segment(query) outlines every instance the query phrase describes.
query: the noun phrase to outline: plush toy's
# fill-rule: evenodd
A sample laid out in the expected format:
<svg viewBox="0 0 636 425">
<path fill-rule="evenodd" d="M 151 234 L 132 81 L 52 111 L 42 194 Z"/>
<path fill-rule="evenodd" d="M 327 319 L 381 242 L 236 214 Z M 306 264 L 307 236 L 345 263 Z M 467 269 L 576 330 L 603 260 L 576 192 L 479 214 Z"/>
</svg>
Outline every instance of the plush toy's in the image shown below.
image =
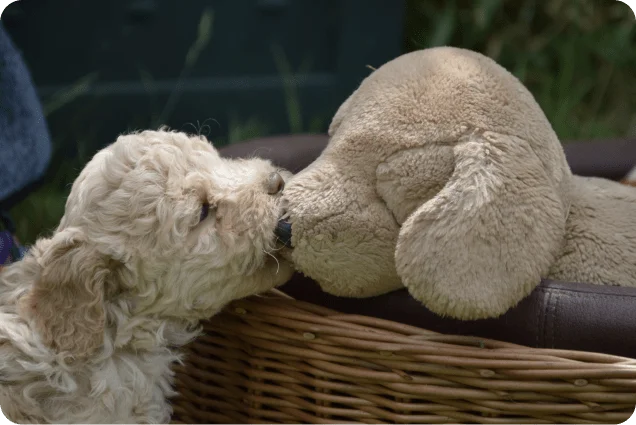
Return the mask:
<svg viewBox="0 0 636 425">
<path fill-rule="evenodd" d="M 401 56 L 374 71 L 341 106 L 330 124 L 330 142 L 319 158 L 290 181 L 284 192 L 291 231 L 292 259 L 300 271 L 316 280 L 326 292 L 341 296 L 358 297 L 373 296 L 406 286 L 414 297 L 435 313 L 462 319 L 497 317 L 515 305 L 544 278 L 612 285 L 636 286 L 636 190 L 605 179 L 572 176 L 560 142 L 531 93 L 512 75 L 486 56 L 462 49 L 444 47 L 418 51 Z"/>
</svg>

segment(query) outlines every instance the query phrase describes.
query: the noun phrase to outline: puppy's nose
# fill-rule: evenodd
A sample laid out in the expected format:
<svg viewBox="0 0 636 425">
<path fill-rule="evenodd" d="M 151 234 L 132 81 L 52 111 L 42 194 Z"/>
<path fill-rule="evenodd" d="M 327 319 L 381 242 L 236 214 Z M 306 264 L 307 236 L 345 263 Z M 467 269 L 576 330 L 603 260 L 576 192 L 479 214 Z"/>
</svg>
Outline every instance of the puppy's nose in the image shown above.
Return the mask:
<svg viewBox="0 0 636 425">
<path fill-rule="evenodd" d="M 279 194 L 284 188 L 285 182 L 282 176 L 277 172 L 271 172 L 268 177 L 267 186 L 268 194 L 273 195 Z"/>
<path fill-rule="evenodd" d="M 289 248 L 293 248 L 291 241 L 292 235 L 292 228 L 290 223 L 286 219 L 282 219 L 278 221 L 278 222 L 274 232 L 279 242 L 280 242 L 284 245 Z"/>
</svg>

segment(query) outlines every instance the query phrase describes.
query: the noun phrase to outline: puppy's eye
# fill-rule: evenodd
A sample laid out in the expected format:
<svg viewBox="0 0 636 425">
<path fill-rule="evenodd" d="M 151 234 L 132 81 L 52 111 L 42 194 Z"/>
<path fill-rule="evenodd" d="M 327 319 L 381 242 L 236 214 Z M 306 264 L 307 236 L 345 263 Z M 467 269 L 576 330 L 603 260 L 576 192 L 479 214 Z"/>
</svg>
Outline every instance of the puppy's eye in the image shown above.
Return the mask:
<svg viewBox="0 0 636 425">
<path fill-rule="evenodd" d="M 201 222 L 207 218 L 210 212 L 210 206 L 208 202 L 206 202 L 202 204 L 200 215 L 200 221 L 198 222 Z"/>
</svg>

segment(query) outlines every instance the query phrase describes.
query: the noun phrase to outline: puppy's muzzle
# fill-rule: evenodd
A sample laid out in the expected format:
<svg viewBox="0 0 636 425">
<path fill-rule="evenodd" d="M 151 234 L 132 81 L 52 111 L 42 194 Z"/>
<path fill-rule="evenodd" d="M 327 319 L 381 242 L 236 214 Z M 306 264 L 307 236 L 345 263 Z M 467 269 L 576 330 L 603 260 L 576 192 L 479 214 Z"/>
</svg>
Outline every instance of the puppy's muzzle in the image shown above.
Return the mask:
<svg viewBox="0 0 636 425">
<path fill-rule="evenodd" d="M 291 225 L 287 220 L 287 214 L 284 214 L 279 220 L 275 229 L 274 233 L 280 243 L 287 247 L 292 248 L 291 240 L 292 232 Z M 276 172 L 272 172 L 268 177 L 267 185 L 269 194 L 276 195 L 282 192 L 285 186 L 285 182 L 282 176 Z"/>
</svg>

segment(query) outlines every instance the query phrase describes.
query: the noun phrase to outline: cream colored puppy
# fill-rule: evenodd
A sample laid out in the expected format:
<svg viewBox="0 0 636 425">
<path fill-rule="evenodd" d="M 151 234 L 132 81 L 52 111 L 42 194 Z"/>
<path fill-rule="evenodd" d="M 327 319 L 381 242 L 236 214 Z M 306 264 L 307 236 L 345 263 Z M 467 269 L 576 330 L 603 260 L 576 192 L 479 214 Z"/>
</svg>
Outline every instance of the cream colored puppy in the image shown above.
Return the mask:
<svg viewBox="0 0 636 425">
<path fill-rule="evenodd" d="M 66 204 L 66 212 L 52 238 L 38 240 L 24 259 L 4 269 L 0 276 L 0 405 L 5 415 L 14 422 L 111 423 L 166 423 L 172 413 L 166 398 L 173 395 L 171 364 L 180 359 L 178 349 L 194 337 L 199 320 L 212 316 L 232 300 L 261 292 L 285 282 L 293 274 L 290 264 L 277 258 L 274 231 L 280 212 L 279 201 L 286 174 L 262 159 L 224 160 L 204 138 L 162 130 L 125 135 L 95 155 L 75 181 Z"/>
</svg>

